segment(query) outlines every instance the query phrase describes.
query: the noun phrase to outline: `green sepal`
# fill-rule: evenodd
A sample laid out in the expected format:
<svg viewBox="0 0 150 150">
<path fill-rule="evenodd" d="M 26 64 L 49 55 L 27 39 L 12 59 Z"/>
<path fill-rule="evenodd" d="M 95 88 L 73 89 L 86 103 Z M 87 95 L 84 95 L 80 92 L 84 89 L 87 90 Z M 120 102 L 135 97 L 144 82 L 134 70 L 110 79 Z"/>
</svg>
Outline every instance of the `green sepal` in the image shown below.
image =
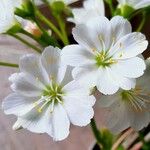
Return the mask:
<svg viewBox="0 0 150 150">
<path fill-rule="evenodd" d="M 103 149 L 104 150 L 110 150 L 112 147 L 114 139 L 114 138 L 113 134 L 107 129 L 105 128 L 101 130 L 101 142 Z"/>
<path fill-rule="evenodd" d="M 30 19 L 35 17 L 34 4 L 29 0 L 25 0 L 22 5 L 21 8 L 16 8 L 15 13 L 16 15 L 21 17 L 25 19 Z"/>
<path fill-rule="evenodd" d="M 17 22 L 16 23 L 16 24 L 11 27 L 6 33 L 9 34 L 14 34 L 19 33 L 22 29 L 21 24 Z"/>
<path fill-rule="evenodd" d="M 53 2 L 51 5 L 52 12 L 53 14 L 58 15 L 62 14 L 64 11 L 66 6 L 65 6 L 64 2 L 60 1 L 55 1 L 57 2 Z"/>
<path fill-rule="evenodd" d="M 126 5 L 125 5 L 120 8 L 121 14 L 124 18 L 127 18 L 131 16 L 129 15 L 133 15 L 131 14 L 136 10 L 130 6 Z"/>
</svg>

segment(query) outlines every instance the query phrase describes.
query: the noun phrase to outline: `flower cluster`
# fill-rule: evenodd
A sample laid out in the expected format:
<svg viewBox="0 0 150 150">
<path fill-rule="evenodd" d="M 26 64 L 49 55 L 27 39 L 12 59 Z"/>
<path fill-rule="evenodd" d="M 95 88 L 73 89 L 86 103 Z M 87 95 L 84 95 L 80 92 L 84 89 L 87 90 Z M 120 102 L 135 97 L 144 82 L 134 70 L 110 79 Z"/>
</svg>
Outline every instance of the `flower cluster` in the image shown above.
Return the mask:
<svg viewBox="0 0 150 150">
<path fill-rule="evenodd" d="M 105 4 L 103 0 L 84 0 L 82 8 L 73 8 L 68 5 L 78 0 L 41 0 L 34 1 L 28 0 L 15 2 L 12 0 L 3 0 L 0 4 L 0 33 L 4 33 L 12 36 L 16 38 L 41 54 L 27 54 L 20 58 L 19 67 L 20 72 L 12 74 L 9 79 L 11 82 L 11 88 L 13 92 L 5 98 L 2 104 L 2 108 L 6 114 L 13 114 L 18 117 L 16 122 L 13 127 L 14 130 L 24 128 L 36 133 L 46 133 L 52 137 L 56 142 L 65 139 L 69 134 L 70 124 L 81 126 L 85 126 L 89 124 L 94 115 L 93 107 L 97 98 L 93 93 L 98 90 L 102 94 L 101 98 L 96 101 L 99 108 L 106 109 L 107 113 L 105 116 L 105 126 L 114 133 L 120 133 L 131 126 L 136 130 L 140 130 L 148 125 L 150 121 L 150 88 L 148 84 L 150 79 L 150 60 L 145 60 L 141 54 L 148 48 L 148 42 L 145 35 L 140 32 L 143 22 L 135 32 L 129 20 L 131 16 L 140 13 L 139 8 L 144 12 L 144 18 L 150 4 L 150 0 L 118 0 L 118 4 L 115 9 L 111 0 L 106 2 L 110 7 L 112 18 L 108 19 L 105 15 Z M 45 16 L 41 12 L 37 6 L 46 4 L 52 10 L 52 14 L 58 24 L 59 28 Z M 66 22 L 63 21 L 64 15 L 67 15 L 66 20 L 75 24 L 72 30 L 72 34 L 75 42 L 70 45 L 69 35 L 66 31 Z M 25 35 L 37 42 L 36 46 L 21 37 L 20 33 Z M 50 32 L 41 25 L 40 21 L 44 23 L 50 28 Z M 29 26 L 24 27 L 24 22 L 28 22 Z M 11 66 L 15 66 L 15 64 L 7 64 Z"/>
</svg>

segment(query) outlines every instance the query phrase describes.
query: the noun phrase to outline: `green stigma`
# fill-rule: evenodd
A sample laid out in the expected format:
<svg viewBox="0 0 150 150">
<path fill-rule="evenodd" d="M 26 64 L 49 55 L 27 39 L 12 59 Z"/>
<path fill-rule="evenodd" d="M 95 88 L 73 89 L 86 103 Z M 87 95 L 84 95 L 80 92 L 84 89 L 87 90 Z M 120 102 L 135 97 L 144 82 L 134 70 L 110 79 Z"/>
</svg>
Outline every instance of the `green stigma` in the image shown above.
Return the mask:
<svg viewBox="0 0 150 150">
<path fill-rule="evenodd" d="M 113 59 L 111 58 L 113 57 L 108 56 L 107 52 L 103 51 L 99 53 L 98 53 L 95 58 L 96 61 L 96 65 L 99 67 L 108 67 L 113 64 L 116 63 L 117 63 L 117 61 Z"/>
</svg>

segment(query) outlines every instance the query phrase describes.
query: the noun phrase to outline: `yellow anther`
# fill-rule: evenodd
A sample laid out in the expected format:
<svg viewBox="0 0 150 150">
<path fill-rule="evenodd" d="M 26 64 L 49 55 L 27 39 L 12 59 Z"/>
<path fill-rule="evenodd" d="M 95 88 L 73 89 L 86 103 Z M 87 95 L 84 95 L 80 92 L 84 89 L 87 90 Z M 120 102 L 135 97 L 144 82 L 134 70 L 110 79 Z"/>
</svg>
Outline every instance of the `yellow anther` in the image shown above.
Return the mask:
<svg viewBox="0 0 150 150">
<path fill-rule="evenodd" d="M 42 111 L 42 109 L 40 108 L 38 109 L 37 109 L 40 114 Z"/>
<path fill-rule="evenodd" d="M 109 61 L 109 63 L 113 64 L 116 63 L 117 63 L 117 61 L 112 59 L 112 57 Z"/>
<path fill-rule="evenodd" d="M 94 52 L 98 50 L 96 48 L 92 48 L 93 53 Z"/>
</svg>

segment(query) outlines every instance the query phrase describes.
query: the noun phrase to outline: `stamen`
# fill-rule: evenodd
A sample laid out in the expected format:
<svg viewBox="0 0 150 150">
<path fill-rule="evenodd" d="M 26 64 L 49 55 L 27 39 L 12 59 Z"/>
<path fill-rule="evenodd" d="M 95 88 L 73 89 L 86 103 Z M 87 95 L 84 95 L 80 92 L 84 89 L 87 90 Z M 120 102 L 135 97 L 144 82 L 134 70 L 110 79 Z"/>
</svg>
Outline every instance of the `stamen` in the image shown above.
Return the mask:
<svg viewBox="0 0 150 150">
<path fill-rule="evenodd" d="M 102 35 L 98 35 L 99 40 L 102 46 L 102 49 L 105 50 L 106 49 L 104 41 Z"/>
<path fill-rule="evenodd" d="M 59 103 L 63 104 L 63 100 L 62 102 L 57 96 L 56 99 Z"/>
<path fill-rule="evenodd" d="M 44 99 L 47 101 L 38 109 L 38 112 L 41 113 L 43 109 L 51 100 L 51 96 Z"/>
<path fill-rule="evenodd" d="M 55 100 L 53 99 L 51 104 L 51 108 L 50 113 L 52 113 L 54 109 L 54 106 Z"/>
</svg>

